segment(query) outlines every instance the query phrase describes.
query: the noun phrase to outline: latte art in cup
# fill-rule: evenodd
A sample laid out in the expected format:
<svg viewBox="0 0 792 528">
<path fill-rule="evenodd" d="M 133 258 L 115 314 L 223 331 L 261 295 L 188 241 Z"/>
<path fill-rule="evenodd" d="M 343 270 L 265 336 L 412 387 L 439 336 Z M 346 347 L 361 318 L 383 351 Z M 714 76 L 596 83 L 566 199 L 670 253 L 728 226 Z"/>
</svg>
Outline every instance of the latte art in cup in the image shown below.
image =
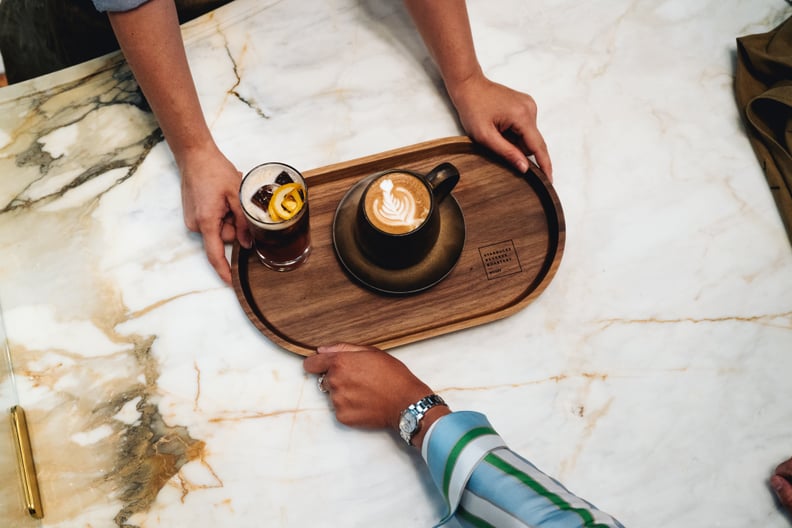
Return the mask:
<svg viewBox="0 0 792 528">
<path fill-rule="evenodd" d="M 431 201 L 429 191 L 422 181 L 411 174 L 396 172 L 384 174 L 369 187 L 365 197 L 365 212 L 370 222 L 377 228 L 389 234 L 402 234 L 411 232 L 422 224 L 429 214 Z"/>
</svg>

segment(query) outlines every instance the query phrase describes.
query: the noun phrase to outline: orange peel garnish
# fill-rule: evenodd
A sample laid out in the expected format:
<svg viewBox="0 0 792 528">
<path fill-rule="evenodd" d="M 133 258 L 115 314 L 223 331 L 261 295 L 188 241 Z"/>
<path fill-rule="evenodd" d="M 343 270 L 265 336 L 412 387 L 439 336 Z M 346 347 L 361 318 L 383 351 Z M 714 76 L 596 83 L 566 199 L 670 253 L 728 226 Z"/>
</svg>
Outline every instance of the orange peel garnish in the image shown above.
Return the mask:
<svg viewBox="0 0 792 528">
<path fill-rule="evenodd" d="M 268 212 L 271 218 L 276 221 L 284 221 L 293 218 L 301 209 L 304 203 L 302 186 L 298 183 L 290 183 L 281 186 L 276 189 L 273 194 L 268 207 Z"/>
</svg>

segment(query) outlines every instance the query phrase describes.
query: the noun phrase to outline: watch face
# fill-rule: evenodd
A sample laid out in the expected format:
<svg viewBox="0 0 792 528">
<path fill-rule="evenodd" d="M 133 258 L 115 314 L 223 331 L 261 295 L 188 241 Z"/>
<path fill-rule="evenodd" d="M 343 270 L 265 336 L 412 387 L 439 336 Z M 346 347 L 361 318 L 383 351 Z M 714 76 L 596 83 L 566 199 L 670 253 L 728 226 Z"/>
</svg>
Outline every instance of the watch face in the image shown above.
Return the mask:
<svg viewBox="0 0 792 528">
<path fill-rule="evenodd" d="M 408 433 L 412 433 L 416 429 L 417 425 L 417 420 L 414 414 L 407 411 L 402 414 L 400 420 L 399 427 L 402 432 Z"/>
</svg>

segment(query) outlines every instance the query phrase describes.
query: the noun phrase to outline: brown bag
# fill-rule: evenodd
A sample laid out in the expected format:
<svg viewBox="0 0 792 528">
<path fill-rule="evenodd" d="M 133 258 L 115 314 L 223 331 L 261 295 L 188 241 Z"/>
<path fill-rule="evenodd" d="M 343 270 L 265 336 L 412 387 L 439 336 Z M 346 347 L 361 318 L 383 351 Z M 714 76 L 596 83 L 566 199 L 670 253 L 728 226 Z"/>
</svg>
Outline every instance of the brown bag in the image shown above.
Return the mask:
<svg viewBox="0 0 792 528">
<path fill-rule="evenodd" d="M 750 142 L 760 162 L 782 218 L 789 238 L 792 244 L 792 16 L 769 33 L 751 35 L 737 38 L 737 64 L 735 80 L 735 95 L 742 116 L 745 121 Z"/>
</svg>

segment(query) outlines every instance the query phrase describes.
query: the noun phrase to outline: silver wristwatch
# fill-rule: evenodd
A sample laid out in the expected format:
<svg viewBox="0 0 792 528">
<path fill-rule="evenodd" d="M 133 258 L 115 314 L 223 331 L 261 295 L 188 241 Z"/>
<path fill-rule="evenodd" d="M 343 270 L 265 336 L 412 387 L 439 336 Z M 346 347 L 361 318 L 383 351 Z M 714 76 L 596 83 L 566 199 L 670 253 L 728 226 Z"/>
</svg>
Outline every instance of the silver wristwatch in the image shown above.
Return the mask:
<svg viewBox="0 0 792 528">
<path fill-rule="evenodd" d="M 411 442 L 413 437 L 420 429 L 420 423 L 426 412 L 433 407 L 439 405 L 447 405 L 439 395 L 432 394 L 411 405 L 401 413 L 399 424 L 399 431 L 401 436 L 409 446 L 413 444 Z"/>
</svg>

